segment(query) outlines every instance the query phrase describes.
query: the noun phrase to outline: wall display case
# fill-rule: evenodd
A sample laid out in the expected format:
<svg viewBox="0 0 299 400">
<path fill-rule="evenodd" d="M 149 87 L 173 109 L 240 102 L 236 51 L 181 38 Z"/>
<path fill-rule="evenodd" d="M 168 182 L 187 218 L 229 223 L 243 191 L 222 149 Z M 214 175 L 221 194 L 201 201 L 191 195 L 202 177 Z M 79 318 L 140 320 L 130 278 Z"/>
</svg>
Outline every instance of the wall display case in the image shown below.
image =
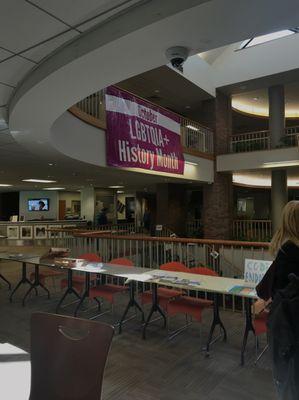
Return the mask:
<svg viewBox="0 0 299 400">
<path fill-rule="evenodd" d="M 34 238 L 37 239 L 46 239 L 47 237 L 47 225 L 35 225 L 34 228 Z"/>
<path fill-rule="evenodd" d="M 12 239 L 16 240 L 19 239 L 19 226 L 7 226 L 7 237 L 8 239 Z"/>
<path fill-rule="evenodd" d="M 20 234 L 20 238 L 23 239 L 32 239 L 33 237 L 33 226 L 25 225 L 27 226 L 21 226 L 20 229 L 21 229 Z"/>
</svg>

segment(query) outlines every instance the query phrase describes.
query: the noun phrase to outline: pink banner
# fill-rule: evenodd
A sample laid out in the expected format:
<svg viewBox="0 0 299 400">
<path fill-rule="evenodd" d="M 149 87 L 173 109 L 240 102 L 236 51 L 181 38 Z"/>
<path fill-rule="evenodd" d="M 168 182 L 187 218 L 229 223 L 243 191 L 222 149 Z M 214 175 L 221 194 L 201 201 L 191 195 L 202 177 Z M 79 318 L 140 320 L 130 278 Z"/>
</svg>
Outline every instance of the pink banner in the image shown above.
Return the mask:
<svg viewBox="0 0 299 400">
<path fill-rule="evenodd" d="M 153 105 L 115 87 L 109 87 L 106 92 L 107 143 L 106 145 L 107 159 L 107 165 L 117 167 L 122 167 L 139 168 L 156 171 L 178 174 L 184 174 L 184 160 L 181 143 L 180 132 L 180 119 L 178 115 Z"/>
</svg>

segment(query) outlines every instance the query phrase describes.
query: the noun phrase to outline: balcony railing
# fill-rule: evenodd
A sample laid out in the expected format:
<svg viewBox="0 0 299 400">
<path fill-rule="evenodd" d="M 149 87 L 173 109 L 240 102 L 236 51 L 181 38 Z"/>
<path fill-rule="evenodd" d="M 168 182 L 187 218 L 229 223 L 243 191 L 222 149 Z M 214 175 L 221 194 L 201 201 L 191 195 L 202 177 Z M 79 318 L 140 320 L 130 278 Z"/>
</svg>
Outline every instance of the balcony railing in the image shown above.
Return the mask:
<svg viewBox="0 0 299 400">
<path fill-rule="evenodd" d="M 198 123 L 182 117 L 181 120 L 181 138 L 183 147 L 187 149 L 191 149 L 200 152 L 204 153 L 213 154 L 213 132 L 209 129 L 203 126 Z"/>
<path fill-rule="evenodd" d="M 264 130 L 260 131 L 252 132 L 232 135 L 231 140 L 231 153 L 248 152 L 262 150 L 269 150 L 271 147 L 270 133 L 269 130 Z M 281 138 L 280 143 L 276 148 L 285 147 L 294 147 L 298 145 L 299 126 L 285 128 L 285 135 Z"/>
<path fill-rule="evenodd" d="M 269 243 L 257 243 L 201 239 L 156 237 L 150 237 L 139 235 L 111 235 L 93 232 L 89 232 L 81 233 L 77 231 L 72 234 L 58 230 L 57 237 L 52 239 L 52 246 L 61 246 L 70 248 L 73 256 L 77 256 L 87 252 L 94 252 L 100 254 L 104 262 L 107 262 L 114 258 L 124 257 L 129 259 L 133 262 L 135 266 L 155 269 L 166 262 L 175 261 L 179 261 L 183 263 L 192 270 L 193 266 L 207 266 L 215 271 L 220 275 L 225 277 L 242 278 L 244 275 L 245 258 L 263 260 L 270 260 L 269 249 Z M 244 301 L 233 295 L 223 295 L 221 304 L 224 309 L 227 308 L 233 311 L 244 310 Z M 203 293 L 204 297 L 208 297 L 208 293 Z M 144 286 L 142 290 L 146 289 Z"/>
<path fill-rule="evenodd" d="M 181 116 L 181 142 L 185 152 L 197 155 L 201 155 L 201 153 L 211 156 L 213 153 L 213 132 L 195 121 L 190 120 Z M 99 91 L 87 97 L 79 102 L 69 110 L 71 112 L 79 118 L 86 122 L 106 130 L 106 123 L 105 100 L 104 91 Z"/>
<path fill-rule="evenodd" d="M 272 225 L 271 220 L 233 220 L 233 236 L 235 240 L 255 241 L 262 242 L 270 242 L 272 235 Z"/>
<path fill-rule="evenodd" d="M 202 265 L 207 266 L 218 272 L 222 276 L 228 277 L 243 276 L 245 258 L 262 259 L 270 259 L 268 248 L 270 243 L 254 242 L 232 241 L 227 241 L 203 239 L 180 238 L 166 237 L 153 237 L 141 235 L 123 235 L 92 231 L 74 231 L 59 229 L 53 239 L 53 246 L 64 246 L 70 248 L 74 256 L 78 256 L 86 252 L 93 252 L 100 253 L 103 261 L 108 261 L 113 258 L 124 257 L 130 258 L 136 266 L 150 268 L 155 268 L 164 263 L 172 261 L 180 261 L 190 268 Z"/>
</svg>

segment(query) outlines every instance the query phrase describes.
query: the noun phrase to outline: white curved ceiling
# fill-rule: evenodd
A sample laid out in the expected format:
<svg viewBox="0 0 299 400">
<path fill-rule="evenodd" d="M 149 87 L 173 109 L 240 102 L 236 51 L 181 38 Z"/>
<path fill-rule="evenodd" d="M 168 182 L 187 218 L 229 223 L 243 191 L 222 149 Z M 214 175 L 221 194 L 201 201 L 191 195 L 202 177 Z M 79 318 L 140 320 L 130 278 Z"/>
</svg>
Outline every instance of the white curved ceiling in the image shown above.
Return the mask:
<svg viewBox="0 0 299 400">
<path fill-rule="evenodd" d="M 51 128 L 54 122 L 70 106 L 94 91 L 148 70 L 166 64 L 165 51 L 169 46 L 182 45 L 191 48 L 192 54 L 226 45 L 259 34 L 295 25 L 299 19 L 299 11 L 296 0 L 276 1 L 270 0 L 258 1 L 213 0 L 209 1 L 195 0 L 162 0 L 121 2 L 117 1 L 98 1 L 86 0 L 82 8 L 82 1 L 6 0 L 3 5 L 0 20 L 0 81 L 3 85 L 0 89 L 1 105 L 5 107 L 10 95 L 9 125 L 14 138 L 40 157 L 56 157 L 67 160 L 64 156 L 57 151 L 51 135 Z M 114 13 L 118 17 L 106 19 Z M 93 24 L 97 24 L 91 30 L 87 30 Z M 137 7 L 126 8 L 136 3 Z M 73 39 L 61 47 L 68 39 Z M 57 46 L 59 49 L 51 53 Z"/>
</svg>

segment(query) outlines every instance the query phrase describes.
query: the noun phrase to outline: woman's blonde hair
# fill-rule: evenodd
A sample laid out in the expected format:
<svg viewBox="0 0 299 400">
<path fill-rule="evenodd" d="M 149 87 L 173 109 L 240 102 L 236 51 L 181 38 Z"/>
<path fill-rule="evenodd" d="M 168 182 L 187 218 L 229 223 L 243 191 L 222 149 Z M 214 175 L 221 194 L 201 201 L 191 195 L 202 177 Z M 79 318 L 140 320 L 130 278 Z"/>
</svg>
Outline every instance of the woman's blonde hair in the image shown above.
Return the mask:
<svg viewBox="0 0 299 400">
<path fill-rule="evenodd" d="M 292 242 L 299 247 L 299 201 L 289 201 L 285 206 L 282 212 L 282 217 L 281 224 L 279 228 L 274 235 L 271 242 L 270 247 L 270 252 L 275 256 L 279 250 L 282 245 L 288 240 Z"/>
</svg>

